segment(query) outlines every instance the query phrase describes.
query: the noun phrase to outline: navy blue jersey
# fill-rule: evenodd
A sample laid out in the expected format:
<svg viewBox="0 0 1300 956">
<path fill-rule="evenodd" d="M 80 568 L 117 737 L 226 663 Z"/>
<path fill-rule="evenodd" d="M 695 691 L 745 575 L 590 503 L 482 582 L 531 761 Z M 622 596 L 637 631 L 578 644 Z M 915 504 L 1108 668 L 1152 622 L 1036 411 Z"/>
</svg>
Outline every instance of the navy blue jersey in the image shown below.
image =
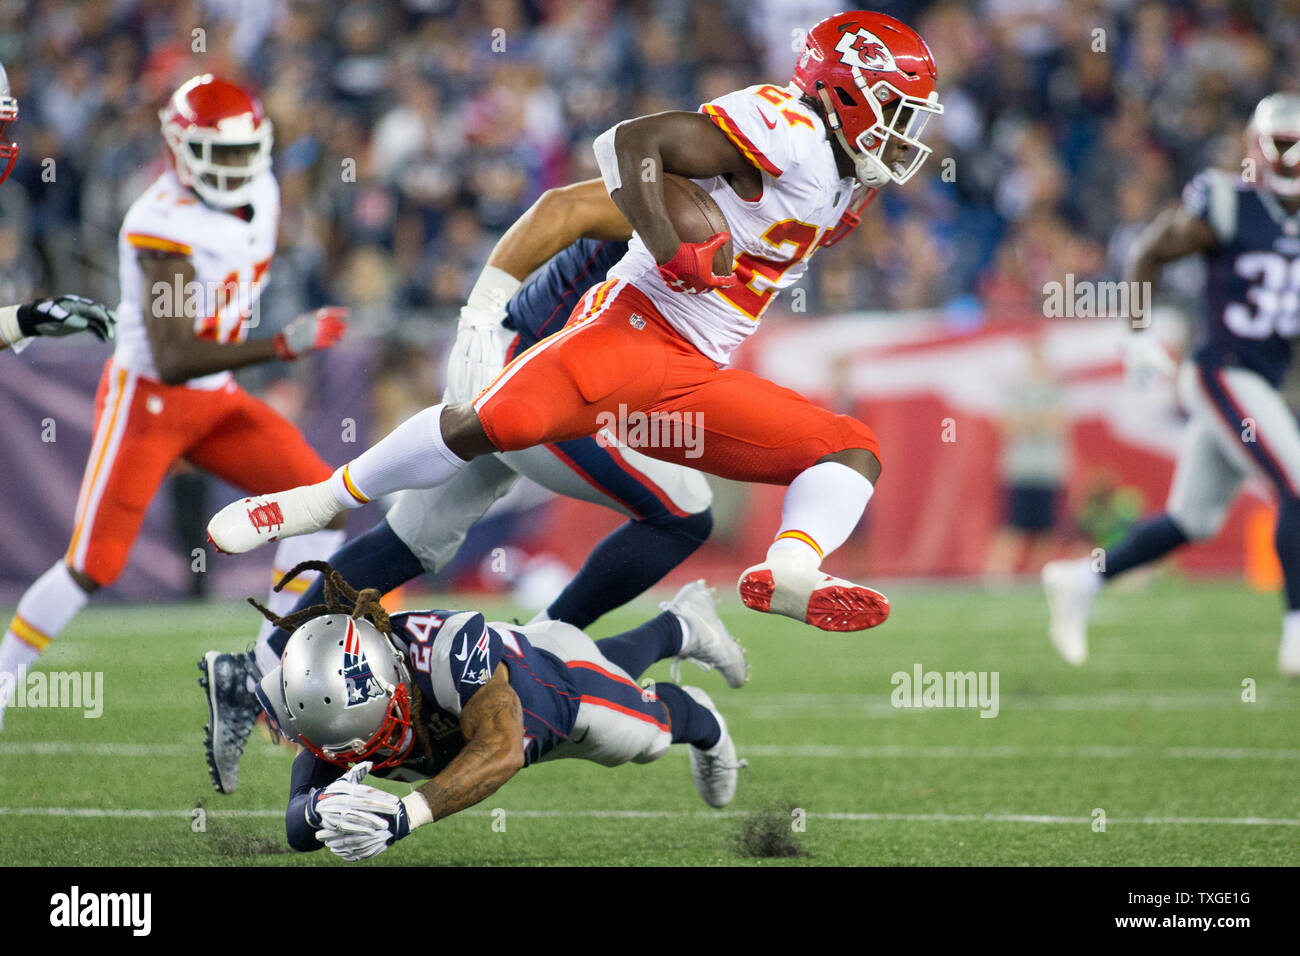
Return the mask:
<svg viewBox="0 0 1300 956">
<path fill-rule="evenodd" d="M 524 724 L 524 766 L 535 762 L 567 738 L 575 722 L 581 693 L 574 687 L 566 664 L 550 652 L 534 647 L 521 632 L 498 623 L 489 626 L 481 614 L 470 611 L 432 610 L 392 615 L 394 637 L 407 648 L 409 666 L 429 713 L 449 715 L 458 723 L 461 710 L 475 692 L 489 680 L 499 664 L 505 661 L 511 686 L 520 699 Z"/>
<path fill-rule="evenodd" d="M 1300 216 L 1288 216 L 1272 194 L 1219 170 L 1206 170 L 1193 179 L 1184 192 L 1183 206 L 1206 221 L 1219 241 L 1204 254 L 1207 267 L 1203 326 L 1194 357 L 1198 362 L 1212 367 L 1239 366 L 1255 371 L 1276 387 L 1284 380 L 1293 354 L 1290 339 L 1300 334 Z"/>
<path fill-rule="evenodd" d="M 506 307 L 507 317 L 502 324 L 520 334 L 520 341 L 513 354 L 518 354 L 542 339 L 560 330 L 566 323 L 573 309 L 588 289 L 604 280 L 608 271 L 628 250 L 627 242 L 582 239 L 557 254 L 528 282 L 519 290 Z"/>
</svg>

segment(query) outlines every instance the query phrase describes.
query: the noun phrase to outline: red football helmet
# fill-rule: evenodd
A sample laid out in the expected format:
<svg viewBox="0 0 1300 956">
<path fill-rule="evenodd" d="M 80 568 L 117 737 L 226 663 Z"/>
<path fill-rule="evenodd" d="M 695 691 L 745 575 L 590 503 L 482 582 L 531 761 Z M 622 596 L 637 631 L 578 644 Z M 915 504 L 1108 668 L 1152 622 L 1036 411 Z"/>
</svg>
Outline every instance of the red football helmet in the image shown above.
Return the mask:
<svg viewBox="0 0 1300 956">
<path fill-rule="evenodd" d="M 1263 98 L 1256 108 L 1248 129 L 1248 139 L 1253 139 L 1264 161 L 1263 177 L 1265 185 L 1273 192 L 1289 198 L 1300 196 L 1300 95 L 1291 93 L 1276 93 Z"/>
<path fill-rule="evenodd" d="M 163 132 L 178 178 L 209 204 L 222 208 L 233 208 L 247 204 L 251 200 L 256 178 L 271 168 L 272 126 L 257 99 L 233 83 L 207 73 L 190 79 L 175 92 L 159 115 Z"/>
<path fill-rule="evenodd" d="M 16 143 L 4 139 L 4 131 L 7 123 L 16 122 L 18 118 L 18 101 L 11 95 L 7 74 L 2 64 L 0 64 L 0 183 L 4 182 L 11 172 L 18 156 L 19 148 Z"/>
<path fill-rule="evenodd" d="M 943 113 L 937 98 L 937 74 L 933 57 L 924 40 L 915 31 L 889 16 L 869 11 L 852 11 L 825 18 L 810 30 L 793 76 L 793 85 L 821 101 L 827 122 L 843 148 L 854 161 L 859 179 L 865 186 L 877 188 L 891 181 L 902 184 L 912 177 L 931 151 L 919 138 L 930 116 Z M 892 139 L 908 146 L 906 157 L 885 161 L 884 153 Z"/>
</svg>

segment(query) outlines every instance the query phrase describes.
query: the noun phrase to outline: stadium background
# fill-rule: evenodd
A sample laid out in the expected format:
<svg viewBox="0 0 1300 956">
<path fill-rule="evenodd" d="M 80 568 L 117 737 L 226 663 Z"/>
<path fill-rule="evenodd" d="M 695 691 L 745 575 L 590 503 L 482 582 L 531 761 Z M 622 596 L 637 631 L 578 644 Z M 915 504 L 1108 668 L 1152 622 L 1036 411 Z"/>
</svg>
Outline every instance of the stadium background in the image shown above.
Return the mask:
<svg viewBox="0 0 1300 956">
<path fill-rule="evenodd" d="M 304 309 L 336 301 L 353 309 L 353 328 L 344 347 L 296 366 L 264 365 L 239 377 L 299 421 L 326 458 L 337 463 L 440 394 L 442 363 L 458 310 L 495 237 L 547 187 L 595 175 L 590 139 L 619 118 L 697 103 L 749 83 L 788 80 L 798 31 L 842 6 L 817 0 L 720 2 L 305 2 L 120 0 L 94 3 L 0 1 L 0 54 L 21 105 L 19 167 L 0 193 L 0 302 L 71 290 L 117 302 L 115 235 L 124 209 L 164 165 L 155 112 L 173 88 L 195 72 L 220 73 L 253 86 L 276 124 L 276 168 L 285 201 L 280 242 L 260 320 L 273 329 Z M 982 575 L 1002 517 L 1001 444 L 1010 397 L 1041 354 L 1062 424 L 1066 501 L 1050 552 L 1080 551 L 1111 539 L 1127 519 L 1162 500 L 1180 420 L 1171 395 L 1123 387 L 1112 321 L 1043 318 L 1044 282 L 1115 279 L 1134 235 L 1199 167 L 1239 163 L 1243 122 L 1264 92 L 1296 88 L 1300 2 L 988 0 L 980 3 L 873 3 L 915 26 L 935 50 L 945 116 L 928 130 L 935 154 L 916 181 L 883 194 L 852 238 L 812 261 L 797 315 L 780 300 L 738 361 L 871 422 L 884 442 L 886 472 L 865 528 L 834 568 L 849 577 Z M 0 386 L 5 502 L 0 508 L 0 600 L 11 600 L 64 549 L 89 439 L 91 392 L 106 350 L 90 341 L 48 342 L 6 363 Z M 205 575 L 190 573 L 203 521 L 232 492 L 181 473 L 157 502 L 116 596 L 136 600 L 192 593 L 259 593 L 269 559 L 212 560 Z M 456 571 L 459 584 L 501 588 L 535 554 L 574 566 L 616 517 L 521 491 Z M 715 539 L 672 579 L 703 574 L 721 583 L 768 538 L 779 491 L 717 483 Z M 1265 495 L 1239 502 L 1226 535 L 1181 560 L 1192 571 L 1249 572 L 1259 587 L 1271 587 Z M 1201 276 L 1193 264 L 1168 271 L 1160 333 L 1177 345 L 1180 313 L 1193 309 Z M 507 540 L 506 575 L 484 572 L 477 558 Z M 543 591 L 560 573 L 555 566 L 537 576 Z M 356 444 L 343 441 L 345 419 L 355 422 Z M 368 526 L 372 513 L 353 516 L 353 532 Z"/>
</svg>

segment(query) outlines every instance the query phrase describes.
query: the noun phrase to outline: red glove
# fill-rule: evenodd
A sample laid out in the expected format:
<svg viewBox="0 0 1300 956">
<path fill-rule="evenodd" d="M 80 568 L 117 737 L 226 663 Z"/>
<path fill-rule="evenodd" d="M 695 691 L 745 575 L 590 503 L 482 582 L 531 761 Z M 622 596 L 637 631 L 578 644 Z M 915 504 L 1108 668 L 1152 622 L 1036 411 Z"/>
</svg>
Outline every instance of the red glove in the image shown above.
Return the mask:
<svg viewBox="0 0 1300 956">
<path fill-rule="evenodd" d="M 281 360 L 291 361 L 308 352 L 331 347 L 337 343 L 345 332 L 348 311 L 345 307 L 329 306 L 298 316 L 272 338 L 276 354 Z"/>
<path fill-rule="evenodd" d="M 682 243 L 672 259 L 658 267 L 658 272 L 672 291 L 696 295 L 717 288 L 730 288 L 738 283 L 734 273 L 719 276 L 713 272 L 712 262 L 716 251 L 731 238 L 729 232 L 723 231 L 714 235 L 704 242 L 694 243 Z"/>
</svg>

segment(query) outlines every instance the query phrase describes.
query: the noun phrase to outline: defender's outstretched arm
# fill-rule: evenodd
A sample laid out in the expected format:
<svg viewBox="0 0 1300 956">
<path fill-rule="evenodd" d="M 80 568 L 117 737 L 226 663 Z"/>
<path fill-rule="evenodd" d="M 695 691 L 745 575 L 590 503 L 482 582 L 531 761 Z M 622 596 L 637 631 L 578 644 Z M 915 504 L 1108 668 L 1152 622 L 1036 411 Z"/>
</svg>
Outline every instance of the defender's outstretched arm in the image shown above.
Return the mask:
<svg viewBox="0 0 1300 956">
<path fill-rule="evenodd" d="M 488 266 L 500 269 L 521 281 L 562 250 L 583 238 L 625 242 L 631 238 L 632 228 L 623 214 L 607 193 L 601 180 L 595 179 L 547 190 L 499 239 L 487 261 Z"/>
<path fill-rule="evenodd" d="M 113 338 L 116 316 L 109 308 L 95 301 L 76 295 L 59 295 L 25 304 L 0 307 L 0 351 L 15 345 L 17 351 L 21 351 L 32 337 L 61 337 L 81 332 L 90 332 L 103 342 Z"/>
</svg>

